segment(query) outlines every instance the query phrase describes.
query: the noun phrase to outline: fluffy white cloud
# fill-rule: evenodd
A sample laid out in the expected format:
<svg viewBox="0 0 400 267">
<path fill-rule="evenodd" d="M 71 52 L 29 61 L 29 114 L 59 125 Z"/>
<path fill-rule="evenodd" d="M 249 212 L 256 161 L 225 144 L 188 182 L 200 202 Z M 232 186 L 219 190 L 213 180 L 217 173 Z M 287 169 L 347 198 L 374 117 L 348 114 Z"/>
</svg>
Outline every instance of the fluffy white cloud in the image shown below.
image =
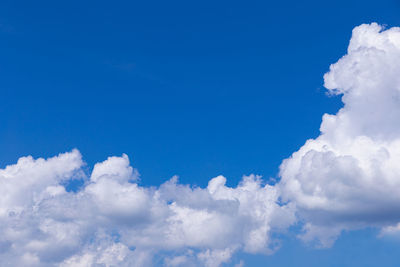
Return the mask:
<svg viewBox="0 0 400 267">
<path fill-rule="evenodd" d="M 347 54 L 331 67 L 325 78 L 325 85 L 331 94 L 341 94 L 344 105 L 335 115 L 324 114 L 318 138 L 310 140 L 280 166 L 280 182 L 275 185 L 265 185 L 259 176 L 245 176 L 236 187 L 228 187 L 223 176 L 212 178 L 205 189 L 179 184 L 176 176 L 158 187 L 142 187 L 138 181 L 138 173 L 131 167 L 127 156 L 113 157 L 95 165 L 90 175 L 85 174 L 80 153 L 76 150 L 47 159 L 20 158 L 16 164 L 0 170 L 0 266 L 151 266 L 154 262 L 167 266 L 219 266 L 227 262 L 243 267 L 243 262 L 230 262 L 232 255 L 239 250 L 250 253 L 271 253 L 279 247 L 279 242 L 271 237 L 273 233 L 284 231 L 299 218 L 304 227 L 301 237 L 304 241 L 318 241 L 320 246 L 331 246 L 341 231 L 373 226 L 382 228 L 382 236 L 400 232 L 400 116 L 400 28 L 383 29 L 377 23 L 355 27 Z M 74 179 L 83 179 L 86 183 L 76 192 L 67 192 L 63 185 Z"/>
<path fill-rule="evenodd" d="M 305 223 L 303 239 L 307 241 L 318 240 L 322 246 L 329 246 L 343 229 L 354 229 L 369 226 L 383 227 L 397 224 L 400 220 L 400 77 L 400 28 L 393 28 L 386 30 L 374 23 L 369 25 L 362 25 L 354 29 L 347 54 L 330 67 L 330 71 L 324 76 L 326 89 L 332 94 L 341 94 L 344 105 L 336 115 L 324 114 L 321 126 L 321 135 L 315 139 L 308 140 L 305 145 L 282 164 L 280 172 L 281 180 L 280 184 L 283 200 L 295 203 L 300 217 Z"/>
<path fill-rule="evenodd" d="M 270 232 L 283 230 L 294 221 L 294 213 L 291 205 L 280 206 L 277 202 L 279 195 L 275 187 L 262 184 L 261 178 L 254 176 L 245 177 L 237 187 L 232 188 L 225 185 L 226 179 L 221 176 L 211 179 L 207 188 L 192 187 L 179 184 L 175 176 L 158 188 L 144 187 L 137 184 L 137 172 L 131 167 L 127 156 L 113 157 L 95 165 L 90 177 L 86 178 L 82 169 L 84 164 L 78 151 L 74 151 L 48 159 L 21 158 L 18 163 L 0 170 L 1 195 L 0 204 L 0 244 L 1 250 L 0 265 L 23 266 L 150 266 L 154 258 L 161 257 L 166 266 L 217 266 L 230 260 L 232 254 L 238 250 L 256 253 L 267 253 L 275 250 L 276 242 L 271 240 Z M 84 178 L 86 182 L 78 192 L 67 192 L 62 185 L 68 179 Z"/>
</svg>

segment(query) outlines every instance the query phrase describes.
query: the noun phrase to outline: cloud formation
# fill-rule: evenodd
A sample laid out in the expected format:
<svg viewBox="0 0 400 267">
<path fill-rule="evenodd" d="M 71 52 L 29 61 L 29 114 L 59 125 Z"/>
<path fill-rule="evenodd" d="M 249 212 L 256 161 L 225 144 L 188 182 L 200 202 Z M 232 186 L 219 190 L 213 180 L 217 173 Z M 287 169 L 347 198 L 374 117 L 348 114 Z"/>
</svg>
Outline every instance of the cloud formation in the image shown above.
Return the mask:
<svg viewBox="0 0 400 267">
<path fill-rule="evenodd" d="M 283 199 L 296 204 L 298 215 L 305 224 L 302 238 L 307 241 L 317 240 L 321 246 L 330 246 L 342 230 L 348 230 L 366 227 L 383 227 L 395 225 L 400 221 L 400 132 L 400 63 L 400 28 L 383 29 L 380 25 L 374 23 L 354 28 L 347 54 L 330 67 L 329 72 L 324 75 L 325 86 L 331 94 L 342 95 L 343 106 L 336 115 L 325 114 L 320 128 L 321 133 L 318 138 L 310 140 L 281 165 L 280 173 L 281 181 L 279 185 Z"/>
<path fill-rule="evenodd" d="M 77 192 L 67 192 L 62 184 L 67 180 L 85 177 L 82 169 L 84 165 L 79 151 L 75 150 L 49 159 L 34 159 L 30 157 L 21 158 L 17 164 L 9 166 L 0 171 L 0 188 L 2 195 L 0 206 L 0 243 L 2 254 L 0 265 L 17 266 L 51 266 L 55 265 L 68 266 L 149 266 L 158 254 L 167 253 L 162 263 L 167 266 L 216 266 L 229 261 L 232 254 L 239 249 L 253 253 L 268 253 L 276 249 L 277 243 L 270 238 L 270 232 L 283 230 L 295 220 L 293 211 L 290 205 L 282 206 L 276 203 L 279 196 L 276 188 L 269 185 L 263 185 L 261 179 L 255 176 L 244 177 L 237 187 L 232 188 L 225 185 L 226 179 L 221 176 L 211 179 L 207 188 L 196 188 L 179 184 L 176 177 L 156 188 L 141 187 L 136 183 L 137 173 L 130 165 L 127 156 L 109 158 L 103 162 L 96 164 L 82 189 Z"/>
<path fill-rule="evenodd" d="M 374 23 L 355 27 L 346 55 L 333 65 L 324 77 L 326 87 L 331 94 L 342 95 L 344 106 L 334 115 L 325 114 L 322 120 L 320 137 L 309 140 L 280 166 L 280 181 L 274 185 L 266 185 L 259 176 L 245 176 L 236 187 L 226 187 L 226 178 L 219 176 L 210 180 L 206 189 L 180 184 L 176 176 L 158 187 L 144 187 L 139 185 L 137 171 L 131 167 L 127 156 L 113 157 L 96 164 L 90 175 L 85 172 L 85 164 L 78 149 L 47 159 L 20 158 L 17 163 L 0 170 L 0 266 L 149 266 L 153 264 L 165 266 L 219 266 L 225 263 L 243 267 L 243 262 L 231 262 L 231 256 L 238 251 L 253 253 L 273 253 L 281 244 L 273 237 L 275 233 L 283 232 L 296 222 L 303 225 L 302 239 L 326 247 L 332 245 L 341 231 L 371 227 L 381 228 L 384 235 L 399 232 L 400 207 L 400 111 L 400 27 L 386 30 Z M 66 190 L 65 184 L 74 179 L 84 179 L 84 185 L 75 192 Z"/>
</svg>

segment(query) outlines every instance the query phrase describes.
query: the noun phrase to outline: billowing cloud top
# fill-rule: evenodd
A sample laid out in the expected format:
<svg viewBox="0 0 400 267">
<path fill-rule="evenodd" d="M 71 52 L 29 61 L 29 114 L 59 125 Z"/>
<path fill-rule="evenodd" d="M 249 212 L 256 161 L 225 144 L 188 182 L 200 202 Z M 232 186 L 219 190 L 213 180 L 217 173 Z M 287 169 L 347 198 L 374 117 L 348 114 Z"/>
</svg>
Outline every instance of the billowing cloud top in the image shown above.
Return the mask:
<svg viewBox="0 0 400 267">
<path fill-rule="evenodd" d="M 20 158 L 16 164 L 0 170 L 0 266 L 149 266 L 153 264 L 168 266 L 218 266 L 227 262 L 241 266 L 244 262 L 230 262 L 231 255 L 239 250 L 250 253 L 271 253 L 279 247 L 279 241 L 273 238 L 273 233 L 283 232 L 296 223 L 304 225 L 301 238 L 306 241 L 315 241 L 321 246 L 330 246 L 341 231 L 373 226 L 381 228 L 383 234 L 397 232 L 400 228 L 400 128 L 397 124 L 400 118 L 400 28 L 392 28 L 384 31 L 378 24 L 360 25 L 354 29 L 347 54 L 331 67 L 325 77 L 325 85 L 331 94 L 341 94 L 344 105 L 336 115 L 325 114 L 321 126 L 321 135 L 315 139 L 308 140 L 303 147 L 283 162 L 280 168 L 280 181 L 274 185 L 267 185 L 256 175 L 247 176 L 235 187 L 226 187 L 226 179 L 222 176 L 211 179 L 205 189 L 179 184 L 176 176 L 158 187 L 143 187 L 138 184 L 138 172 L 131 167 L 127 156 L 113 157 L 95 165 L 89 176 L 84 170 L 84 164 L 78 149 L 47 159 Z M 67 192 L 64 185 L 73 179 L 84 179 L 84 185 L 76 192 Z"/>
<path fill-rule="evenodd" d="M 281 179 L 280 186 L 283 199 L 296 204 L 300 218 L 306 223 L 303 238 L 307 240 L 317 239 L 322 246 L 330 246 L 342 229 L 353 229 L 368 226 L 382 227 L 391 225 L 400 221 L 400 124 L 400 117 L 400 28 L 393 28 L 383 31 L 382 27 L 374 23 L 369 25 L 362 25 L 355 28 L 346 55 L 330 67 L 330 71 L 324 76 L 326 88 L 333 94 L 342 94 L 343 108 L 335 115 L 324 114 L 320 130 L 321 134 L 318 138 L 307 141 L 305 145 L 282 164 L 280 173 Z"/>
</svg>

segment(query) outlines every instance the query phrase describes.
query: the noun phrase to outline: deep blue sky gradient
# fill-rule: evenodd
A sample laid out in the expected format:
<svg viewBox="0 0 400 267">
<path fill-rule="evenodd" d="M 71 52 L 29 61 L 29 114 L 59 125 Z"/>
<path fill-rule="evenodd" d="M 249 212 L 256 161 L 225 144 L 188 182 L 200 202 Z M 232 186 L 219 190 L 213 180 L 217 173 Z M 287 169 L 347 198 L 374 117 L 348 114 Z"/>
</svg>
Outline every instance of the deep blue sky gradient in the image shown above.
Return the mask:
<svg viewBox="0 0 400 267">
<path fill-rule="evenodd" d="M 128 154 L 142 176 L 142 185 L 158 185 L 175 174 L 179 175 L 181 182 L 205 186 L 210 178 L 222 174 L 228 178 L 228 184 L 235 185 L 243 174 L 255 173 L 263 176 L 276 178 L 279 164 L 308 139 L 318 136 L 322 113 L 335 113 L 341 106 L 339 97 L 326 97 L 322 77 L 331 64 L 345 54 L 352 28 L 362 23 L 376 22 L 390 26 L 400 26 L 400 2 L 392 0 L 374 1 L 108 1 L 5 1 L 0 1 L 0 167 L 15 163 L 19 156 L 47 157 L 76 148 L 80 150 L 89 167 L 111 155 Z M 343 235 L 332 249 L 322 251 L 307 248 L 293 236 L 284 240 L 282 249 L 272 256 L 243 256 L 250 266 L 312 266 L 378 266 L 374 262 L 383 262 L 382 266 L 395 266 L 400 242 L 376 239 L 374 229 Z M 349 265 L 342 265 L 348 260 L 353 262 Z"/>
</svg>

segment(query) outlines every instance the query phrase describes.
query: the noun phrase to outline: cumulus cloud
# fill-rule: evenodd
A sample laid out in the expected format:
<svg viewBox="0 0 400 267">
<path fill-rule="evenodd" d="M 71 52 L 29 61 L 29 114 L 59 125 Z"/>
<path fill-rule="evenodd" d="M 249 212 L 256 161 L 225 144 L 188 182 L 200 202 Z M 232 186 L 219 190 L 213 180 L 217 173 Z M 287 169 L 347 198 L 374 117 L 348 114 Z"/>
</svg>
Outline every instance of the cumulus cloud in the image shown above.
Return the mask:
<svg viewBox="0 0 400 267">
<path fill-rule="evenodd" d="M 346 55 L 333 65 L 324 77 L 329 94 L 342 95 L 344 106 L 334 115 L 324 114 L 318 138 L 309 140 L 280 166 L 280 181 L 274 185 L 265 184 L 259 176 L 245 176 L 236 187 L 226 186 L 226 177 L 220 176 L 211 179 L 206 188 L 180 184 L 176 176 L 158 187 L 144 187 L 140 185 L 137 171 L 131 167 L 128 156 L 112 157 L 94 165 L 92 172 L 88 175 L 80 153 L 76 150 L 47 159 L 20 158 L 16 164 L 0 169 L 0 266 L 139 266 L 203 266 L 216 267 L 226 263 L 243 267 L 243 261 L 231 262 L 231 256 L 238 251 L 253 253 L 273 253 L 281 244 L 273 236 L 299 221 L 304 226 L 300 237 L 307 242 L 317 242 L 319 246 L 329 247 L 342 231 L 370 227 L 379 227 L 383 236 L 400 232 L 400 126 L 400 28 L 384 29 L 376 23 L 355 27 Z M 83 179 L 84 185 L 76 191 L 68 191 L 64 185 L 75 179 Z"/>
<path fill-rule="evenodd" d="M 179 184 L 176 176 L 157 188 L 139 186 L 137 172 L 131 167 L 127 156 L 113 157 L 95 165 L 91 174 L 86 176 L 83 170 L 84 164 L 79 151 L 75 150 L 48 159 L 34 159 L 30 157 L 21 158 L 18 163 L 0 170 L 1 195 L 0 204 L 0 244 L 1 250 L 0 265 L 21 266 L 150 266 L 155 258 L 159 258 L 164 266 L 218 266 L 223 263 L 229 262 L 232 254 L 239 250 L 255 253 L 268 253 L 276 249 L 276 243 L 270 236 L 271 231 L 282 231 L 295 220 L 292 205 L 277 205 L 279 194 L 275 187 L 263 184 L 259 176 L 247 176 L 235 187 L 227 187 L 225 178 L 221 176 L 211 179 L 206 189 Z M 85 185 L 77 192 L 67 192 L 62 184 L 69 179 L 85 179 Z"/>
<path fill-rule="evenodd" d="M 281 165 L 280 171 L 281 181 L 279 185 L 283 199 L 296 204 L 297 213 L 304 224 L 304 231 L 302 238 L 307 241 L 318 241 L 320 246 L 330 246 L 342 230 L 356 229 L 364 227 L 385 227 L 396 225 L 400 220 L 400 129 L 399 125 L 400 117 L 400 28 L 384 29 L 376 23 L 360 25 L 354 29 L 346 55 L 330 67 L 329 72 L 324 76 L 325 86 L 331 94 L 342 95 L 343 107 L 334 115 L 324 114 L 320 129 L 321 133 L 318 138 L 310 140 Z"/>
</svg>

